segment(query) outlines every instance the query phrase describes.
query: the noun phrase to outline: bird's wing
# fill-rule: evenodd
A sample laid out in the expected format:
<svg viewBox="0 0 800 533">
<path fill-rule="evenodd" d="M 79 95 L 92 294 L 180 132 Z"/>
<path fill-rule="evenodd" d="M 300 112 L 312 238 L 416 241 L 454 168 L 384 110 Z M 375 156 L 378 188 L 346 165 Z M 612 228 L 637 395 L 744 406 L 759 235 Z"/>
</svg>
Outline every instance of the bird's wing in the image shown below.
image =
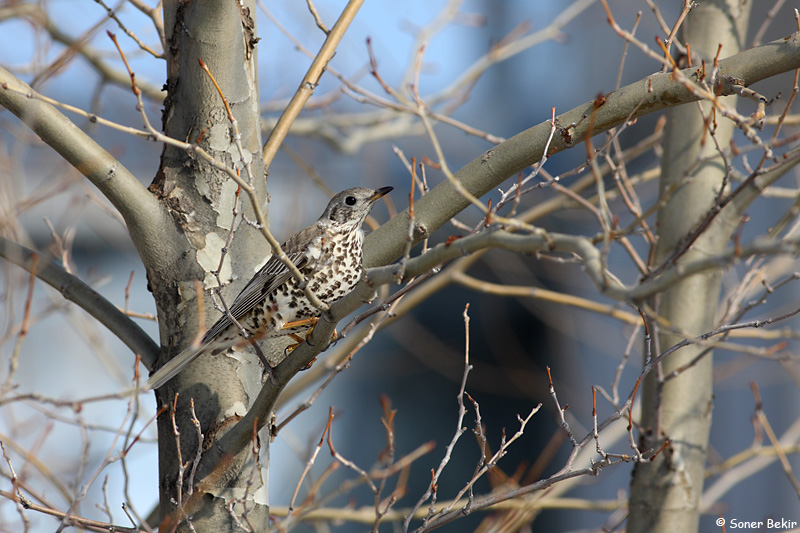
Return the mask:
<svg viewBox="0 0 800 533">
<path fill-rule="evenodd" d="M 286 282 L 292 275 L 290 271 L 274 254 L 248 283 L 239 294 L 229 308 L 230 314 L 224 314 L 208 331 L 201 342 L 206 343 L 232 324 L 231 315 L 238 321 L 241 319 L 271 292 L 277 287 Z M 299 269 L 303 268 L 309 259 L 301 250 L 286 254 L 288 259 Z"/>
<path fill-rule="evenodd" d="M 229 308 L 231 314 L 237 321 L 242 319 L 264 296 L 286 281 L 291 275 L 291 271 L 274 255 L 268 261 L 248 283 Z M 144 386 L 145 390 L 151 390 L 158 389 L 194 360 L 207 351 L 209 342 L 232 323 L 227 312 L 207 332 L 199 346 L 191 346 L 160 367 L 149 379 Z M 307 263 L 307 257 L 302 252 L 296 251 L 286 255 L 292 263 L 300 269 Z"/>
</svg>

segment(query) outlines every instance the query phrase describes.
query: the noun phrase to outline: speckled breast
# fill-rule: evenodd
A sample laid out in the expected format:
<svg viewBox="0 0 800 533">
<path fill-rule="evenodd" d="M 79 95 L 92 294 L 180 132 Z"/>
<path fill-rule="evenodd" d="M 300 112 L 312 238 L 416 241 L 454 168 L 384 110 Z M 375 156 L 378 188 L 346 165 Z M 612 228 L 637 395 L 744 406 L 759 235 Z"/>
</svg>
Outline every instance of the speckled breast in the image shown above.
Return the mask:
<svg viewBox="0 0 800 533">
<path fill-rule="evenodd" d="M 328 235 L 319 242 L 319 246 L 312 252 L 316 259 L 309 262 L 301 271 L 308 281 L 309 288 L 326 304 L 331 304 L 351 291 L 360 280 L 363 272 L 362 265 L 362 252 L 363 234 L 359 231 L 344 235 L 340 234 Z M 292 279 L 275 296 L 275 312 L 273 316 L 273 323 L 267 330 L 271 332 L 268 336 L 278 336 L 303 333 L 309 330 L 307 326 L 283 329 L 284 324 L 319 316 L 319 310 L 310 304 L 302 289 L 298 288 L 296 280 Z"/>
</svg>

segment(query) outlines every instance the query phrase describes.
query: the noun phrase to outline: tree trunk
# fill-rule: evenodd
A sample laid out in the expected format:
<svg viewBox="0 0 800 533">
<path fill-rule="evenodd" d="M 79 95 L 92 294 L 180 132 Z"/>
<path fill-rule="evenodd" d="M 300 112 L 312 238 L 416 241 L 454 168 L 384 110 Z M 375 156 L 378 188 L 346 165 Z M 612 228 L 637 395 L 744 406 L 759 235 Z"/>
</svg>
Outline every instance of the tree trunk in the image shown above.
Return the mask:
<svg viewBox="0 0 800 533">
<path fill-rule="evenodd" d="M 261 152 L 255 37 L 255 2 L 222 2 L 203 0 L 185 3 L 172 0 L 163 4 L 167 44 L 167 92 L 163 115 L 163 131 L 172 138 L 198 144 L 219 161 L 236 167 L 243 179 L 251 180 L 263 204 L 266 183 Z M 267 486 L 261 474 L 258 444 L 269 445 L 265 438 L 226 460 L 220 470 L 198 484 L 190 469 L 180 479 L 180 464 L 196 464 L 200 431 L 202 435 L 202 452 L 243 416 L 260 389 L 260 366 L 249 354 L 242 354 L 241 360 L 221 355 L 190 366 L 157 392 L 158 403 L 168 408 L 158 416 L 161 523 L 165 531 L 181 521 L 180 530 L 188 530 L 187 517 L 198 531 L 243 531 L 236 518 L 260 531 L 268 526 Z M 187 347 L 197 334 L 202 320 L 207 328 L 220 315 L 208 297 L 202 309 L 198 309 L 197 291 L 216 286 L 215 270 L 226 287 L 221 293 L 229 298 L 237 293 L 269 255 L 266 241 L 235 212 L 255 221 L 249 202 L 238 196 L 235 182 L 194 154 L 166 144 L 157 177 L 150 188 L 168 208 L 186 243 L 185 249 L 165 251 L 174 254 L 171 271 L 155 273 L 148 269 L 148 278 L 158 309 L 163 361 Z M 221 96 L 198 60 L 205 62 L 231 107 L 241 134 L 242 153 L 238 150 L 229 118 Z M 233 230 L 235 238 L 226 243 Z M 196 428 L 192 412 L 200 425 Z"/>
<path fill-rule="evenodd" d="M 698 505 L 702 490 L 712 407 L 712 355 L 709 350 L 693 367 L 664 382 L 665 377 L 692 361 L 706 349 L 693 344 L 671 354 L 646 379 L 643 390 L 641 425 L 641 450 L 658 449 L 667 438 L 671 443 L 651 462 L 637 463 L 631 484 L 629 532 L 697 532 L 699 516 Z M 727 176 L 726 161 L 719 155 L 719 149 L 728 150 L 734 130 L 733 121 L 712 117 L 709 102 L 674 107 L 667 112 L 660 185 L 660 201 L 665 203 L 658 216 L 658 239 L 655 258 L 656 266 L 664 262 L 716 203 Z M 663 293 L 656 304 L 657 313 L 671 328 L 660 327 L 654 356 L 681 340 L 713 329 L 720 290 L 721 272 L 715 271 L 689 278 Z M 682 43 L 688 43 L 695 58 L 702 57 L 709 73 L 721 42 L 721 57 L 733 56 L 743 48 L 750 5 L 731 0 L 712 0 L 701 4 L 690 12 L 682 29 Z M 719 217 L 678 261 L 685 262 L 722 252 L 727 246 L 736 222 L 729 217 Z M 715 128 L 716 144 L 709 134 L 708 128 Z M 726 97 L 726 104 L 734 107 L 733 97 Z"/>
</svg>

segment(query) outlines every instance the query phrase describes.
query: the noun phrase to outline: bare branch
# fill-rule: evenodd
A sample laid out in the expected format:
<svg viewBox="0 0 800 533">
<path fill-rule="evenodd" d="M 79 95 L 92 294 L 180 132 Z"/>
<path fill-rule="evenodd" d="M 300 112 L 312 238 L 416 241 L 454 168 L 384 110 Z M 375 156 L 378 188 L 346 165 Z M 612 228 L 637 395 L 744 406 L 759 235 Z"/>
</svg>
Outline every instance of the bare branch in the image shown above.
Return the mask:
<svg viewBox="0 0 800 533">
<path fill-rule="evenodd" d="M 5 69 L 0 66 L 0 104 L 7 108 L 30 127 L 44 142 L 48 144 L 94 184 L 119 211 L 125 220 L 134 243 L 147 265 L 159 265 L 169 254 L 161 254 L 161 249 L 177 237 L 172 221 L 166 210 L 150 192 L 118 161 L 54 107 L 40 100 L 36 92 Z"/>
<path fill-rule="evenodd" d="M 292 99 L 285 109 L 280 119 L 273 129 L 261 152 L 267 169 L 268 169 L 278 149 L 288 133 L 292 123 L 311 96 L 342 38 L 362 4 L 364 0 L 350 0 L 337 21 L 327 34 L 327 38 L 322 46 Z"/>
<path fill-rule="evenodd" d="M 152 369 L 160 348 L 132 319 L 82 281 L 55 264 L 48 261 L 32 251 L 3 237 L 0 237 L 0 256 L 30 272 L 33 272 L 35 258 L 35 275 L 40 279 L 59 291 L 66 299 L 75 303 L 103 324 L 135 353 L 140 355 L 146 368 Z"/>
<path fill-rule="evenodd" d="M 477 158 L 452 175 L 472 196 L 479 198 L 510 177 L 541 160 L 551 129 L 551 120 L 546 121 L 522 132 L 495 147 L 491 159 Z M 594 112 L 591 130 L 593 134 L 601 133 L 622 123 L 662 109 L 698 100 L 700 96 L 690 91 L 670 73 L 658 73 L 606 95 L 603 105 Z M 719 61 L 720 76 L 740 80 L 745 87 L 763 79 L 800 67 L 800 32 L 788 37 Z M 416 241 L 428 236 L 469 205 L 470 201 L 460 195 L 449 179 L 415 202 L 415 219 L 420 232 L 414 236 Z M 404 250 L 408 216 L 406 211 L 367 236 L 364 261 L 367 266 L 386 265 L 401 256 Z M 550 146 L 553 153 L 570 148 L 583 141 L 590 128 L 587 118 L 595 108 L 595 99 L 557 117 L 556 122 L 561 125 Z M 681 72 L 687 79 L 697 80 L 696 69 L 687 69 Z"/>
</svg>

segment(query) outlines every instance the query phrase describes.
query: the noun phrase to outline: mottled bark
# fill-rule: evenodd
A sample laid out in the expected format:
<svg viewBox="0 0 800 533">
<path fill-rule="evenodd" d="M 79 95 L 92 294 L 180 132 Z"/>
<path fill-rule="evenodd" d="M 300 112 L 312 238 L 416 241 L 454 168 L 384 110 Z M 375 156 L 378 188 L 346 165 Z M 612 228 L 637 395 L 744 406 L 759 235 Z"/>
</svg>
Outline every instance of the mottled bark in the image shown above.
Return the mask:
<svg viewBox="0 0 800 533">
<path fill-rule="evenodd" d="M 266 197 L 259 122 L 255 28 L 253 16 L 255 2 L 222 2 L 203 0 L 191 2 L 164 2 L 164 16 L 167 44 L 167 92 L 163 114 L 163 131 L 172 138 L 198 144 L 218 161 L 237 169 L 244 180 L 250 180 L 262 200 Z M 205 449 L 245 414 L 260 386 L 260 366 L 246 353 L 240 359 L 229 357 L 205 358 L 201 364 L 191 365 L 157 393 L 158 403 L 170 406 L 158 419 L 161 518 L 171 525 L 188 515 L 198 531 L 236 531 L 241 529 L 232 516 L 245 517 L 256 530 L 266 530 L 268 518 L 266 488 L 257 454 L 247 445 L 225 460 L 219 471 L 191 487 L 186 471 L 180 496 L 179 462 L 195 461 L 199 434 L 193 423 L 189 403 L 193 402 Z M 220 281 L 230 284 L 221 291 L 230 300 L 268 256 L 268 244 L 253 227 L 234 217 L 234 208 L 255 221 L 249 202 L 237 195 L 237 183 L 194 154 L 167 144 L 164 149 L 158 174 L 150 188 L 167 207 L 185 239 L 185 249 L 173 256 L 173 270 L 166 277 L 148 277 L 158 307 L 163 357 L 170 357 L 185 348 L 197 334 L 202 319 L 207 327 L 219 314 L 208 297 L 198 311 L 196 279 L 203 290 L 217 285 L 213 272 L 219 270 Z M 203 60 L 229 103 L 241 135 L 242 152 L 237 148 L 232 125 L 218 90 L 198 62 Z M 176 438 L 169 410 L 173 409 L 180 436 Z M 241 500 L 230 513 L 226 506 L 234 499 Z M 232 228 L 236 238 L 226 243 Z M 183 503 L 183 512 L 178 510 L 177 501 Z M 177 455 L 179 440 L 181 455 Z"/>
</svg>

